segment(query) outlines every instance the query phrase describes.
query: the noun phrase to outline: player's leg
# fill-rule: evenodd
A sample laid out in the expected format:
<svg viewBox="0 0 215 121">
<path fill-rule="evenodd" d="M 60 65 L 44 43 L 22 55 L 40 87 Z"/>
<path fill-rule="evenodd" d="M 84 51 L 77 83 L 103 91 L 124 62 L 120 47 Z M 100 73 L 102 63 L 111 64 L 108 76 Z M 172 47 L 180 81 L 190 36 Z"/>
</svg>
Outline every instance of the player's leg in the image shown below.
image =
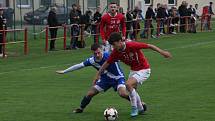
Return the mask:
<svg viewBox="0 0 215 121">
<path fill-rule="evenodd" d="M 129 101 L 130 101 L 130 99 L 127 91 L 126 88 L 124 79 L 120 79 L 122 80 L 118 80 L 117 90 L 120 97 L 124 98 Z M 137 107 L 139 111 L 139 114 L 143 114 L 144 112 L 144 110 L 145 112 L 147 108 L 145 103 L 143 101 L 142 103 L 139 95 L 138 92 L 136 96 L 137 98 Z"/>
<path fill-rule="evenodd" d="M 129 101 L 130 101 L 129 95 L 128 94 L 126 90 L 126 87 L 120 87 L 119 86 L 118 91 L 119 96 Z"/>
<path fill-rule="evenodd" d="M 149 78 L 150 74 L 150 69 L 145 69 L 143 70 L 137 71 L 133 71 L 130 73 L 128 81 L 126 83 L 127 90 L 129 91 L 129 95 L 131 99 L 131 103 L 132 109 L 131 116 L 136 116 L 138 114 L 138 110 L 143 113 L 146 109 L 146 105 L 144 103 L 143 105 L 140 97 L 136 90 L 138 84 L 142 84 L 145 80 Z M 145 106 L 145 110 L 144 108 Z"/>
<path fill-rule="evenodd" d="M 129 78 L 126 83 L 126 87 L 129 93 L 130 101 L 132 109 L 131 110 L 131 114 L 132 118 L 133 116 L 137 116 L 138 115 L 137 100 L 136 96 L 137 98 L 137 96 L 135 88 L 137 87 L 137 80 L 133 77 L 129 77 Z"/>
<path fill-rule="evenodd" d="M 108 90 L 111 86 L 106 82 L 108 82 L 107 79 L 101 78 L 101 79 L 97 81 L 95 85 L 92 87 L 91 88 L 88 92 L 86 96 L 84 96 L 81 102 L 80 106 L 81 107 L 73 111 L 75 113 L 82 113 L 83 111 L 90 102 L 92 98 L 100 92 Z"/>
<path fill-rule="evenodd" d="M 137 106 L 139 114 L 143 115 L 144 113 L 147 109 L 147 106 L 143 101 L 142 102 L 140 97 L 137 91 L 136 95 L 137 101 Z"/>
<path fill-rule="evenodd" d="M 118 91 L 119 96 L 126 99 L 126 100 L 130 101 L 130 99 L 128 93 L 126 89 L 125 83 L 125 79 L 123 78 L 121 78 L 116 81 L 118 82 L 113 85 L 114 89 Z"/>
<path fill-rule="evenodd" d="M 90 102 L 93 97 L 99 93 L 99 89 L 98 91 L 94 86 L 92 87 L 91 88 L 87 93 L 86 96 L 85 95 L 81 101 L 80 107 L 74 110 L 73 112 L 76 113 L 82 113 L 83 111 Z"/>
</svg>

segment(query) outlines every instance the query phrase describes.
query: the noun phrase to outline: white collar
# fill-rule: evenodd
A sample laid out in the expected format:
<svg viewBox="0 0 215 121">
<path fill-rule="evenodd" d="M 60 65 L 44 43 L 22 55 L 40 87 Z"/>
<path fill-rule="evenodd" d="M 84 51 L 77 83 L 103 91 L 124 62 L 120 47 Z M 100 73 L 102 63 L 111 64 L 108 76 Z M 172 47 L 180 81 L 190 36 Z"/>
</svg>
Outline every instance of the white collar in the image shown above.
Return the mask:
<svg viewBox="0 0 215 121">
<path fill-rule="evenodd" d="M 120 49 L 121 52 L 125 51 L 126 47 L 126 43 L 124 41 L 123 43 L 123 47 L 121 51 Z"/>
</svg>

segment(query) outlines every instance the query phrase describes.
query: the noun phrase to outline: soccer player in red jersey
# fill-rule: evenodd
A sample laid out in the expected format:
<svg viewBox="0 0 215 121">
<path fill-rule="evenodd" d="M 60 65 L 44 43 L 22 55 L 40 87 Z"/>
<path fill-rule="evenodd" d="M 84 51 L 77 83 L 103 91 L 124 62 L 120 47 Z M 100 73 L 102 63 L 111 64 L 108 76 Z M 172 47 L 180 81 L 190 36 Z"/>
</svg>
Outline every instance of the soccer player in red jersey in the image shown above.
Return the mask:
<svg viewBox="0 0 215 121">
<path fill-rule="evenodd" d="M 98 73 L 96 78 L 98 79 L 100 78 L 100 74 L 112 63 L 119 60 L 130 66 L 131 68 L 128 80 L 126 82 L 126 86 L 129 93 L 132 108 L 131 112 L 131 116 L 133 117 L 138 115 L 138 111 L 142 113 L 144 111 L 143 107 L 139 104 L 141 101 L 139 94 L 136 91 L 138 84 L 142 84 L 143 82 L 149 78 L 151 72 L 149 63 L 141 50 L 142 49 L 150 49 L 155 51 L 159 53 L 165 57 L 166 58 L 172 58 L 171 54 L 167 51 L 161 49 L 154 45 L 138 42 L 124 42 L 122 39 L 121 35 L 118 33 L 112 33 L 108 41 L 112 45 L 114 49 L 111 54 L 108 60 L 103 64 Z"/>
<path fill-rule="evenodd" d="M 108 40 L 111 33 L 114 32 L 120 32 L 120 27 L 122 30 L 121 29 L 123 37 L 123 39 L 126 35 L 126 27 L 125 18 L 123 14 L 117 12 L 118 8 L 117 4 L 115 3 L 110 3 L 109 8 L 109 12 L 106 13 L 102 16 L 100 26 L 100 32 L 102 40 L 104 47 L 103 46 L 104 50 L 104 51 L 108 51 L 108 53 L 111 49 L 110 45 L 107 40 Z"/>
</svg>

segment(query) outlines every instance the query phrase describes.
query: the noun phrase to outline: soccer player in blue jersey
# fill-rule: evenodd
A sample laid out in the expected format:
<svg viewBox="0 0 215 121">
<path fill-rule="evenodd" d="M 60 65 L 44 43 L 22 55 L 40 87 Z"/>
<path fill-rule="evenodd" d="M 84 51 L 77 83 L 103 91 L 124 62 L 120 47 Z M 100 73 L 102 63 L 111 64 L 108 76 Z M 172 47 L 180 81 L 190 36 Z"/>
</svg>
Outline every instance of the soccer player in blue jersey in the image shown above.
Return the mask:
<svg viewBox="0 0 215 121">
<path fill-rule="evenodd" d="M 123 72 L 120 68 L 118 63 L 116 62 L 111 64 L 110 64 L 108 68 L 101 74 L 101 78 L 98 80 L 94 80 L 94 84 L 87 93 L 87 95 L 83 97 L 79 108 L 76 109 L 72 112 L 77 113 L 82 113 L 85 108 L 90 102 L 92 98 L 100 92 L 102 91 L 106 91 L 110 88 L 113 87 L 115 91 L 117 91 L 120 97 L 127 99 L 129 101 L 130 101 L 129 97 L 126 91 L 125 80 L 125 78 Z M 96 43 L 91 46 L 92 53 L 93 51 L 93 56 L 87 59 L 79 64 L 74 65 L 68 68 L 68 69 L 57 71 L 56 72 L 60 74 L 65 74 L 65 73 L 80 69 L 89 66 L 91 66 L 98 70 L 108 58 L 110 54 L 102 51 L 102 47 L 98 44 L 96 44 Z M 144 107 L 145 111 L 146 110 L 146 106 L 144 103 L 140 102 L 140 107 Z"/>
</svg>

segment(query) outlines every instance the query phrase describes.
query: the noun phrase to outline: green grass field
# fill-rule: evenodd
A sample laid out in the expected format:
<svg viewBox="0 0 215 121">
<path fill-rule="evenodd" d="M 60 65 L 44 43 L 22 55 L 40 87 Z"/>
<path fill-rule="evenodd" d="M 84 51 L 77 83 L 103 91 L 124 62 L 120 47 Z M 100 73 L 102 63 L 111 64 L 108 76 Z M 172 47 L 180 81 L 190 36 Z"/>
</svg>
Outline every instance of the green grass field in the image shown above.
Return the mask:
<svg viewBox="0 0 215 121">
<path fill-rule="evenodd" d="M 7 48 L 9 52 L 9 57 L 5 59 L 0 59 L 0 121 L 104 121 L 103 112 L 108 106 L 113 106 L 119 111 L 119 121 L 215 121 L 215 95 L 214 97 L 215 87 L 215 32 L 205 32 L 195 34 L 179 34 L 175 36 L 165 36 L 158 39 L 144 40 L 145 42 L 154 44 L 171 52 L 173 56 L 172 60 L 167 60 L 158 54 L 149 50 L 144 51 L 151 65 L 152 74 L 149 80 L 139 87 L 139 93 L 142 98 L 148 105 L 148 110 L 145 115 L 141 115 L 135 118 L 130 118 L 130 103 L 120 97 L 111 89 L 105 93 L 97 95 L 82 114 L 73 114 L 72 109 L 77 108 L 82 98 L 86 93 L 91 85 L 92 80 L 95 74 L 95 70 L 90 67 L 63 75 L 59 75 L 54 72 L 57 70 L 66 68 L 69 66 L 81 62 L 91 55 L 89 48 L 91 39 L 87 41 L 87 48 L 74 51 L 60 51 L 44 53 L 44 40 L 30 40 L 29 43 L 30 44 L 29 55 L 23 56 L 21 45 L 9 45 Z M 123 64 L 121 64 L 127 76 L 129 68 Z M 62 48 L 62 43 L 58 42 L 58 48 Z"/>
</svg>

